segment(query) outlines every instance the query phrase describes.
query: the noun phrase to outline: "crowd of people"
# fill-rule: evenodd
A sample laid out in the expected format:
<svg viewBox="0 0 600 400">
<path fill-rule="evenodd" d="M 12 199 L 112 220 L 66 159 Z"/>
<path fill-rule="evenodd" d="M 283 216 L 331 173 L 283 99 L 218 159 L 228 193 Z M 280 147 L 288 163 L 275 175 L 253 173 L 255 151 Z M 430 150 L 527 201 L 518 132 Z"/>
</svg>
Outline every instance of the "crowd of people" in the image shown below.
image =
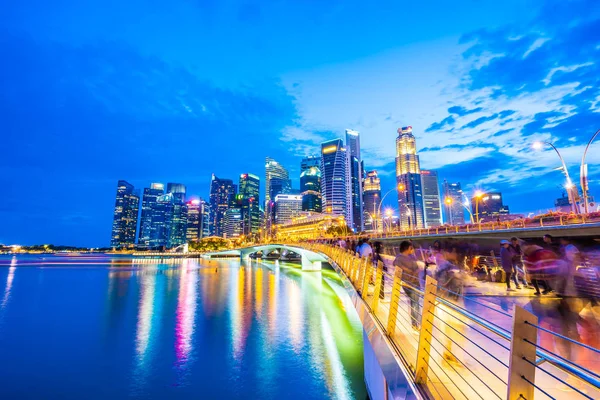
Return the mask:
<svg viewBox="0 0 600 400">
<path fill-rule="evenodd" d="M 587 287 L 585 282 L 576 279 L 578 269 L 587 265 L 584 255 L 568 237 L 557 240 L 548 234 L 543 236 L 542 246 L 513 237 L 509 240 L 501 240 L 499 244 L 499 261 L 492 257 L 493 263 L 483 263 L 479 248 L 476 244 L 460 242 L 456 240 L 436 241 L 427 249 L 419 248 L 418 258 L 413 243 L 409 240 L 402 242 L 396 250 L 396 259 L 394 265 L 403 269 L 406 278 L 408 274 L 418 276 L 418 282 L 414 282 L 416 288 L 423 289 L 425 275 L 429 275 L 437 279 L 447 281 L 453 292 L 461 293 L 465 277 L 474 276 L 481 280 L 505 283 L 507 292 L 514 292 L 518 290 L 534 290 L 534 294 L 539 296 L 551 293 L 557 296 L 593 296 L 600 295 Z M 355 239 L 339 239 L 330 243 L 350 251 L 361 257 L 373 258 L 376 263 L 383 259 L 383 247 L 381 242 L 376 241 L 372 242 L 369 238 Z M 408 262 L 409 258 L 415 260 L 414 264 Z"/>
</svg>

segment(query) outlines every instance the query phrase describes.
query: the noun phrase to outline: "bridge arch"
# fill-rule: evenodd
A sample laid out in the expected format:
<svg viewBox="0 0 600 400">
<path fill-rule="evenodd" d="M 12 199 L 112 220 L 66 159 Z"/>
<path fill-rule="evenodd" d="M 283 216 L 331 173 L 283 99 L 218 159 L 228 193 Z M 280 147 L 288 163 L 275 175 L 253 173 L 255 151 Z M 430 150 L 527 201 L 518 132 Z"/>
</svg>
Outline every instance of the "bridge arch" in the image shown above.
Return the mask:
<svg viewBox="0 0 600 400">
<path fill-rule="evenodd" d="M 223 256 L 239 255 L 240 259 L 248 259 L 250 255 L 260 251 L 264 253 L 268 253 L 274 251 L 288 250 L 301 256 L 302 270 L 305 271 L 320 271 L 322 268 L 322 263 L 328 261 L 326 257 L 322 255 L 305 249 L 301 247 L 282 244 L 268 244 L 264 245 L 260 245 L 231 250 L 205 254 L 205 257 L 212 258 Z"/>
</svg>

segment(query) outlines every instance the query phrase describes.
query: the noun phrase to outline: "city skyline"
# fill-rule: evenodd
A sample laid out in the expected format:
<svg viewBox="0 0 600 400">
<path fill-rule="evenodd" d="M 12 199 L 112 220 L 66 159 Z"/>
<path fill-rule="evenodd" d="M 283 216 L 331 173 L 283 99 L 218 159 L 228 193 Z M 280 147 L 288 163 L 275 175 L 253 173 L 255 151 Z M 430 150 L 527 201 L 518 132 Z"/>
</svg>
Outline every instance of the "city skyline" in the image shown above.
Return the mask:
<svg viewBox="0 0 600 400">
<path fill-rule="evenodd" d="M 362 32 L 334 30 L 335 21 L 355 18 L 358 2 L 341 5 L 291 5 L 232 4 L 233 14 L 220 5 L 185 4 L 162 13 L 159 5 L 126 4 L 118 17 L 109 12 L 105 2 L 92 2 L 76 7 L 38 2 L 14 3 L 1 15 L 7 62 L 3 68 L 7 96 L 2 98 L 4 145 L 8 148 L 0 184 L 8 189 L 0 208 L 0 242 L 22 244 L 47 243 L 95 246 L 105 243 L 111 229 L 106 223 L 114 211 L 114 183 L 123 178 L 138 188 L 146 188 L 152 182 L 184 182 L 188 193 L 206 195 L 212 173 L 234 180 L 245 171 L 262 176 L 265 156 L 273 156 L 290 170 L 293 187 L 299 188 L 300 160 L 310 153 L 317 154 L 320 142 L 342 137 L 346 127 L 361 132 L 361 156 L 367 170 L 378 170 L 383 193 L 395 186 L 393 132 L 399 127 L 412 125 L 423 169 L 437 171 L 440 181 L 459 182 L 469 197 L 477 189 L 500 193 L 513 214 L 550 210 L 564 191 L 559 159 L 550 149 L 531 151 L 531 144 L 538 140 L 554 142 L 564 157 L 574 182 L 578 183 L 580 159 L 587 141 L 598 127 L 598 38 L 594 28 L 600 18 L 598 2 L 580 0 L 571 2 L 483 1 L 476 9 L 469 4 L 397 5 L 361 8 Z M 598 195 L 599 151 L 588 152 L 590 193 Z M 167 35 L 156 34 L 156 15 L 163 15 Z M 138 14 L 136 29 L 130 30 L 127 13 Z M 409 26 L 400 33 L 394 27 L 399 16 Z M 246 69 L 237 68 L 239 57 L 245 58 Z M 220 26 L 234 26 L 225 33 Z M 293 25 L 300 33 L 284 28 Z"/>
</svg>

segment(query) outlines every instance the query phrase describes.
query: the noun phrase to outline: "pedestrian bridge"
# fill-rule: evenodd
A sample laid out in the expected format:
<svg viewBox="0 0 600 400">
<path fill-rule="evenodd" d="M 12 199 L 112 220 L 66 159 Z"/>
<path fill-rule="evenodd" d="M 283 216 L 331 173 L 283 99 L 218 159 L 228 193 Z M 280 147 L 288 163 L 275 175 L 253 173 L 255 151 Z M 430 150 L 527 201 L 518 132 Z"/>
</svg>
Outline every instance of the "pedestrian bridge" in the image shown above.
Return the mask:
<svg viewBox="0 0 600 400">
<path fill-rule="evenodd" d="M 232 257 L 239 256 L 241 260 L 248 259 L 253 254 L 260 252 L 267 254 L 274 251 L 278 251 L 280 254 L 284 251 L 290 251 L 301 256 L 302 271 L 320 271 L 322 268 L 322 263 L 328 261 L 326 257 L 321 254 L 300 247 L 283 244 L 267 244 L 265 245 L 258 245 L 224 251 L 208 253 L 203 254 L 205 258 L 211 258 Z"/>
</svg>

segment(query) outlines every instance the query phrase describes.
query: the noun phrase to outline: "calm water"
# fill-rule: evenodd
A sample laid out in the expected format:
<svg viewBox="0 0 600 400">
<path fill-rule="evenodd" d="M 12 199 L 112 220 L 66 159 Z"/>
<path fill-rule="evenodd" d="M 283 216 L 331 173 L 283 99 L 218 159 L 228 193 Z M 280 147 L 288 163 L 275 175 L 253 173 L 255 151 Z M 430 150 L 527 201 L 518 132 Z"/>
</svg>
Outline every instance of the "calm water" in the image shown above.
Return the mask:
<svg viewBox="0 0 600 400">
<path fill-rule="evenodd" d="M 179 260 L 169 264 L 105 258 L 62 258 L 47 256 L 45 260 L 35 257 L 23 257 L 11 266 L 11 258 L 0 258 L 0 399 L 25 398 L 29 399 L 180 398 L 208 399 L 261 398 L 309 399 L 350 398 L 365 399 L 366 393 L 363 381 L 362 332 L 360 322 L 334 271 L 304 272 L 285 264 L 256 263 L 241 266 L 238 261 Z"/>
</svg>

